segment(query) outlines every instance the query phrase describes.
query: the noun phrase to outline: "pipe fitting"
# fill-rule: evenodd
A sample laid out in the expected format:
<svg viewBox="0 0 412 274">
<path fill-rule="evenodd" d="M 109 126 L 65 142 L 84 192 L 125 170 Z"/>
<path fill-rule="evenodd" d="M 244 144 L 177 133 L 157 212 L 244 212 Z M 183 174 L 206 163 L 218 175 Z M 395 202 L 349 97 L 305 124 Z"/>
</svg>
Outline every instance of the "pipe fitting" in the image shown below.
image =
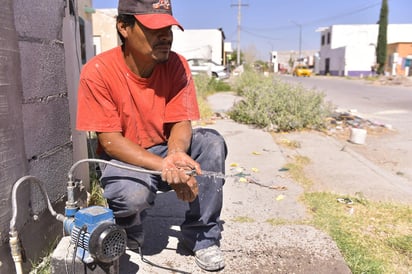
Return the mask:
<svg viewBox="0 0 412 274">
<path fill-rule="evenodd" d="M 22 248 L 20 244 L 20 241 L 18 237 L 18 232 L 16 231 L 12 231 L 14 232 L 10 232 L 9 245 L 10 245 L 11 253 L 13 260 L 15 264 L 16 274 L 23 274 L 23 269 L 22 264 L 24 261 L 24 259 L 22 255 Z"/>
</svg>

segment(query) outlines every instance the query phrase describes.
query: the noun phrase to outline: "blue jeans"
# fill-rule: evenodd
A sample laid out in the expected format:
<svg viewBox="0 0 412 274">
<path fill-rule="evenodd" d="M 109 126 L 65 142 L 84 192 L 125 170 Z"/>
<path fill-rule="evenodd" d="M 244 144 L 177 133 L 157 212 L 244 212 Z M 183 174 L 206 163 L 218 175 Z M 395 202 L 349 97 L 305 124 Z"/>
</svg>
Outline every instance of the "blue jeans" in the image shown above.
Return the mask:
<svg viewBox="0 0 412 274">
<path fill-rule="evenodd" d="M 108 201 L 109 207 L 113 210 L 117 223 L 128 231 L 133 231 L 137 226 L 141 225 L 145 210 L 153 205 L 158 190 L 163 191 L 171 190 L 167 183 L 161 180 L 161 176 L 137 172 L 106 165 L 102 171 L 101 183 L 104 189 L 104 196 Z M 219 245 L 221 234 L 220 216 L 222 207 L 224 179 L 202 176 L 197 176 L 197 180 L 199 191 L 198 197 L 194 201 L 189 203 L 189 209 L 185 215 L 185 220 L 181 225 L 181 230 L 186 246 L 194 251 L 205 248 L 215 244 Z M 188 153 L 194 160 L 198 162 L 203 170 L 225 173 L 225 161 L 227 153 L 226 143 L 221 135 L 213 129 L 197 128 L 193 130 L 191 144 Z M 167 143 L 151 147 L 147 150 L 164 158 L 167 153 Z M 111 158 L 112 162 L 124 165 L 129 165 Z"/>
</svg>

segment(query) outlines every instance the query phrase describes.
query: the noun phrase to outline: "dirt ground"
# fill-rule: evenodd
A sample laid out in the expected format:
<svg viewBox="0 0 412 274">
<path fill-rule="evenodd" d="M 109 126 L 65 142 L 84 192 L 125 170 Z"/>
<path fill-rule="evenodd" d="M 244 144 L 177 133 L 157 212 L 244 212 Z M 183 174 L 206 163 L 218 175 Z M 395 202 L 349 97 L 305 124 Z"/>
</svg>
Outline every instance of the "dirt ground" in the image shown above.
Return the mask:
<svg viewBox="0 0 412 274">
<path fill-rule="evenodd" d="M 349 126 L 337 131 L 335 129 L 332 133 L 330 130 L 327 134 L 346 144 L 351 149 L 377 165 L 391 172 L 400 176 L 403 176 L 409 180 L 412 180 L 412 176 L 405 170 L 410 170 L 411 157 L 410 152 L 401 145 L 398 144 L 405 141 L 396 129 L 389 129 L 382 126 L 374 126 L 370 127 L 366 127 L 367 133 L 365 144 L 359 145 L 360 144 L 355 144 L 349 141 L 351 134 Z"/>
</svg>

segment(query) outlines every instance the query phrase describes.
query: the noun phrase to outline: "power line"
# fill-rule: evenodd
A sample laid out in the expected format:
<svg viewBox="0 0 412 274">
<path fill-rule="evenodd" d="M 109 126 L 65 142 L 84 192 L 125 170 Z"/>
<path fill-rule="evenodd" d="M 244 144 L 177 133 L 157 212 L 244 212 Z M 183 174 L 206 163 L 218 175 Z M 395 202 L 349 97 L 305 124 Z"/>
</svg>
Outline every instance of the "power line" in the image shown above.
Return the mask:
<svg viewBox="0 0 412 274">
<path fill-rule="evenodd" d="M 362 8 L 360 8 L 354 11 L 351 11 L 334 16 L 327 17 L 312 21 L 304 23 L 306 25 L 311 25 L 315 24 L 320 23 L 323 21 L 329 21 L 344 17 L 351 15 L 352 15 L 355 13 L 359 13 L 366 10 L 373 8 L 377 6 L 380 6 L 381 4 L 379 1 L 378 3 L 372 4 Z"/>
<path fill-rule="evenodd" d="M 366 10 L 373 8 L 377 6 L 380 6 L 381 2 L 376 2 L 360 8 L 359 8 L 335 15 L 325 17 L 311 21 L 305 22 L 302 23 L 302 27 L 304 27 L 324 22 L 328 22 L 329 21 L 334 20 L 348 16 L 365 11 Z M 255 28 L 243 27 L 243 29 L 247 29 L 250 31 L 272 31 L 290 29 L 295 28 L 295 26 L 293 25 L 282 25 L 284 26 L 280 26 L 273 28 Z"/>
<path fill-rule="evenodd" d="M 270 40 L 272 41 L 277 40 L 281 40 L 281 38 L 276 38 L 264 35 L 259 34 L 252 32 L 248 31 L 243 28 L 242 31 L 244 33 L 246 33 L 250 35 L 251 36 L 253 36 L 259 38 Z"/>
</svg>

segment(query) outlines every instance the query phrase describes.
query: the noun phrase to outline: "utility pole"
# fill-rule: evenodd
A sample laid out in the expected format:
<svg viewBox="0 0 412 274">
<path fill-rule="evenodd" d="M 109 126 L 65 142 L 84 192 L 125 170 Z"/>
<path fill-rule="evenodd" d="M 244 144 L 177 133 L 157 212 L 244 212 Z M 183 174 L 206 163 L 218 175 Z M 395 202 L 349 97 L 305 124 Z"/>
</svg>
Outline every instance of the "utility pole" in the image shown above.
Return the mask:
<svg viewBox="0 0 412 274">
<path fill-rule="evenodd" d="M 238 4 L 235 5 L 233 4 L 232 3 L 231 7 L 236 6 L 238 7 L 237 26 L 237 65 L 240 65 L 240 43 L 241 25 L 241 7 L 244 6 L 249 6 L 246 4 L 242 4 L 241 0 L 238 0 Z"/>
<path fill-rule="evenodd" d="M 302 48 L 302 24 L 300 24 L 294 21 L 290 21 L 294 24 L 299 27 L 299 61 L 300 63 L 300 59 L 302 58 L 302 52 L 301 54 Z"/>
</svg>

